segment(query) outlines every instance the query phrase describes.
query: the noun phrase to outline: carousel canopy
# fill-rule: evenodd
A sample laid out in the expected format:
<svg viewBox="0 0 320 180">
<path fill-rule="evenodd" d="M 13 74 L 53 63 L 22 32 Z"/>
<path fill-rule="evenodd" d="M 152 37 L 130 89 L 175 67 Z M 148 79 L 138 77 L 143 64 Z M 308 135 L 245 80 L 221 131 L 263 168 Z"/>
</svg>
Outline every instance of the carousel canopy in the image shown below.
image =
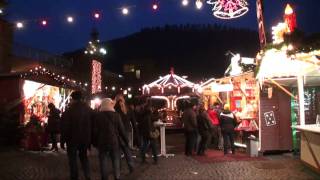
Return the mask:
<svg viewBox="0 0 320 180">
<path fill-rule="evenodd" d="M 165 76 L 161 77 L 157 80 L 149 84 L 143 86 L 143 90 L 145 91 L 145 90 L 149 91 L 151 87 L 152 88 L 168 88 L 170 89 L 171 87 L 180 88 L 188 87 L 194 89 L 194 88 L 198 88 L 198 85 L 187 80 L 175 74 L 173 68 L 172 70 L 171 68 L 170 73 Z"/>
</svg>

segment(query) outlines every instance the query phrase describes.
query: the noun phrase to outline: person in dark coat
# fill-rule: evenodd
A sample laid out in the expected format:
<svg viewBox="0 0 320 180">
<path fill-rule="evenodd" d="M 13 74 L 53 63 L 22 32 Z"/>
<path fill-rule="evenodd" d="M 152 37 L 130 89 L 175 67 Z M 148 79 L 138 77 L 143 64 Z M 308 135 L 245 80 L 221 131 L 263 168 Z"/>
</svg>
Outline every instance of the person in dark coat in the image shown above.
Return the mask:
<svg viewBox="0 0 320 180">
<path fill-rule="evenodd" d="M 197 155 L 204 155 L 207 148 L 210 142 L 211 138 L 212 125 L 209 117 L 203 105 L 200 105 L 199 109 L 199 113 L 197 117 L 198 130 L 201 137 L 201 139 L 198 150 Z"/>
<path fill-rule="evenodd" d="M 90 178 L 89 162 L 87 156 L 87 151 L 90 146 L 91 142 L 92 128 L 92 117 L 93 113 L 89 106 L 82 101 L 82 93 L 79 91 L 74 91 L 71 95 L 71 102 L 69 106 L 66 110 L 62 115 L 61 134 L 63 140 L 67 145 L 67 153 L 69 161 L 70 175 L 72 180 L 77 180 L 78 178 L 77 155 L 79 155 L 80 160 L 82 167 L 84 173 L 85 179 L 89 180 Z"/>
<path fill-rule="evenodd" d="M 102 180 L 108 179 L 108 178 L 107 159 L 108 155 L 110 157 L 113 165 L 113 171 L 115 179 L 120 179 L 120 138 L 127 147 L 128 141 L 121 119 L 120 115 L 114 109 L 114 102 L 109 98 L 104 98 L 101 103 L 100 112 L 96 116 L 93 127 L 93 136 L 96 142 L 95 142 L 94 146 L 96 146 L 99 152 L 99 157 L 101 176 Z"/>
<path fill-rule="evenodd" d="M 185 155 L 188 156 L 192 155 L 193 149 L 196 145 L 197 137 L 197 118 L 195 110 L 195 104 L 194 106 L 191 102 L 187 102 L 186 106 L 187 106 L 182 115 L 182 120 L 184 127 L 184 131 L 186 140 L 185 147 Z"/>
<path fill-rule="evenodd" d="M 59 134 L 60 128 L 60 110 L 57 109 L 53 103 L 49 103 L 48 106 L 48 107 L 50 111 L 48 117 L 48 121 L 47 130 L 50 136 L 52 143 L 52 148 L 50 150 L 58 151 L 57 142 L 57 135 Z"/>
<path fill-rule="evenodd" d="M 151 147 L 152 152 L 154 163 L 155 164 L 157 164 L 158 160 L 157 147 L 156 140 L 157 142 L 157 137 L 151 137 L 151 132 L 157 131 L 156 130 L 156 126 L 155 128 L 154 123 L 156 120 L 153 115 L 152 108 L 150 102 L 147 102 L 144 107 L 143 112 L 143 117 L 140 122 L 139 126 L 142 139 L 142 146 L 140 149 L 142 159 L 142 163 L 145 163 L 146 161 L 145 155 L 150 145 Z"/>
<path fill-rule="evenodd" d="M 126 106 L 124 98 L 122 95 L 118 95 L 116 98 L 116 103 L 114 107 L 115 111 L 120 114 L 121 120 L 124 127 L 125 132 L 126 136 L 126 139 L 131 140 L 130 136 L 132 128 L 131 127 L 131 123 L 128 116 L 128 112 Z M 125 156 L 126 160 L 130 173 L 134 172 L 133 171 L 133 163 L 132 154 L 128 145 L 128 144 L 124 143 L 122 139 L 120 139 L 120 147 Z"/>
<path fill-rule="evenodd" d="M 228 141 L 230 141 L 231 148 L 232 152 L 232 154 L 235 154 L 235 150 L 234 139 L 235 129 L 237 122 L 237 120 L 235 116 L 230 110 L 230 107 L 227 103 L 224 107 L 223 111 L 220 114 L 220 124 L 224 142 L 224 154 L 226 155 L 228 152 Z"/>
</svg>

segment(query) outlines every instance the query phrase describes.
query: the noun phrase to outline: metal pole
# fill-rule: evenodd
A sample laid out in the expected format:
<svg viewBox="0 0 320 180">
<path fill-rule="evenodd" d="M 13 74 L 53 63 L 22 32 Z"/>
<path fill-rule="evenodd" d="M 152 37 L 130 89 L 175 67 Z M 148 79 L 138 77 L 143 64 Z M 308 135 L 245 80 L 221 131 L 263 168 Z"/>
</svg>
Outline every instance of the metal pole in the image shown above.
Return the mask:
<svg viewBox="0 0 320 180">
<path fill-rule="evenodd" d="M 305 116 L 304 99 L 304 80 L 303 76 L 299 75 L 297 78 L 298 87 L 299 103 L 299 109 L 300 121 L 300 125 L 305 125 Z"/>
</svg>

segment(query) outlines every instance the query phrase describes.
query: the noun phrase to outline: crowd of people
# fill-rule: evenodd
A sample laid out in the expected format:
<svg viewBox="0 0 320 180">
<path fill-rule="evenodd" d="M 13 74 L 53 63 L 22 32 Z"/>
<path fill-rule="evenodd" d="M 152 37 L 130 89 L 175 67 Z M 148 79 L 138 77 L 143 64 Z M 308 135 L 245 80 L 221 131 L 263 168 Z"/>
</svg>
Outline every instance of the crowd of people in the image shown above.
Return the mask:
<svg viewBox="0 0 320 180">
<path fill-rule="evenodd" d="M 182 120 L 184 125 L 185 140 L 185 155 L 190 156 L 194 154 L 201 155 L 205 155 L 205 151 L 211 143 L 215 149 L 223 149 L 225 156 L 229 153 L 229 148 L 231 148 L 232 154 L 235 154 L 235 150 L 234 139 L 235 132 L 234 130 L 237 124 L 237 119 L 235 115 L 230 111 L 230 106 L 226 103 L 222 109 L 219 103 L 214 103 L 213 106 L 206 110 L 203 104 L 197 105 L 187 101 L 186 108 L 184 111 L 182 116 Z"/>
<path fill-rule="evenodd" d="M 146 101 L 135 106 L 126 103 L 123 95 L 117 95 L 114 99 L 108 98 L 102 99 L 99 109 L 93 110 L 84 102 L 80 91 L 76 91 L 71 94 L 71 101 L 65 111 L 61 114 L 60 127 L 61 136 L 60 141 L 62 149 L 65 143 L 69 162 L 70 174 L 70 179 L 78 179 L 77 157 L 79 157 L 85 179 L 90 179 L 90 173 L 89 160 L 87 156 L 87 152 L 93 145 L 98 151 L 98 155 L 100 166 L 101 180 L 108 179 L 108 173 L 110 170 L 108 164 L 108 159 L 111 159 L 112 167 L 112 171 L 115 179 L 120 179 L 120 160 L 122 155 L 124 156 L 131 174 L 134 170 L 134 165 L 132 155 L 133 150 L 140 150 L 141 159 L 141 163 L 146 163 L 146 153 L 150 146 L 152 150 L 153 163 L 158 164 L 158 155 L 156 142 L 159 137 L 154 135 L 157 128 L 154 124 L 158 117 L 151 105 L 150 102 Z M 56 148 L 55 140 L 52 140 L 52 148 Z M 51 116 L 55 117 L 55 110 L 53 110 Z"/>
<path fill-rule="evenodd" d="M 152 106 L 151 101 L 144 101 L 134 105 L 127 103 L 122 95 L 118 95 L 113 98 L 103 98 L 99 107 L 93 110 L 87 104 L 83 99 L 83 94 L 79 91 L 74 91 L 71 95 L 71 99 L 65 111 L 61 113 L 51 102 L 48 106 L 49 111 L 46 129 L 52 144 L 51 151 L 58 151 L 57 138 L 60 133 L 60 147 L 67 151 L 70 173 L 70 180 L 78 179 L 79 176 L 77 164 L 77 158 L 79 157 L 85 179 L 90 179 L 90 168 L 87 153 L 93 146 L 97 149 L 100 167 L 101 179 L 108 179 L 108 172 L 112 170 L 115 179 L 120 179 L 120 168 L 121 155 L 125 158 L 130 174 L 134 171 L 135 167 L 131 152 L 140 150 L 141 163 L 146 163 L 146 154 L 150 146 L 152 152 L 153 164 L 158 164 L 158 153 L 157 142 L 159 138 L 159 132 L 155 122 L 162 118 L 157 109 Z M 190 156 L 195 154 L 200 155 L 205 155 L 206 150 L 210 144 L 216 149 L 224 149 L 224 154 L 228 153 L 228 147 L 231 146 L 231 152 L 235 154 L 234 139 L 234 128 L 236 124 L 236 118 L 230 111 L 230 107 L 226 104 L 222 110 L 220 103 L 216 103 L 207 110 L 201 103 L 198 105 L 187 101 L 181 118 L 186 139 L 185 144 L 185 155 Z M 108 165 L 108 159 L 111 159 L 112 166 Z"/>
</svg>

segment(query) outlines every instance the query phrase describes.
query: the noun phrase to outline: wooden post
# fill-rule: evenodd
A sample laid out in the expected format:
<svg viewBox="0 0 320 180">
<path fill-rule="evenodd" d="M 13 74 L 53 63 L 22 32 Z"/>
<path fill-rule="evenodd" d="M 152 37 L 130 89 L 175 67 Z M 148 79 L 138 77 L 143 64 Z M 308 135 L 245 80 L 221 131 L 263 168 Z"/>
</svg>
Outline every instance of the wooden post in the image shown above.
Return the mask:
<svg viewBox="0 0 320 180">
<path fill-rule="evenodd" d="M 304 99 L 304 80 L 303 76 L 299 75 L 297 78 L 298 89 L 299 101 L 299 109 L 300 121 L 300 125 L 305 125 L 305 116 Z"/>
</svg>

